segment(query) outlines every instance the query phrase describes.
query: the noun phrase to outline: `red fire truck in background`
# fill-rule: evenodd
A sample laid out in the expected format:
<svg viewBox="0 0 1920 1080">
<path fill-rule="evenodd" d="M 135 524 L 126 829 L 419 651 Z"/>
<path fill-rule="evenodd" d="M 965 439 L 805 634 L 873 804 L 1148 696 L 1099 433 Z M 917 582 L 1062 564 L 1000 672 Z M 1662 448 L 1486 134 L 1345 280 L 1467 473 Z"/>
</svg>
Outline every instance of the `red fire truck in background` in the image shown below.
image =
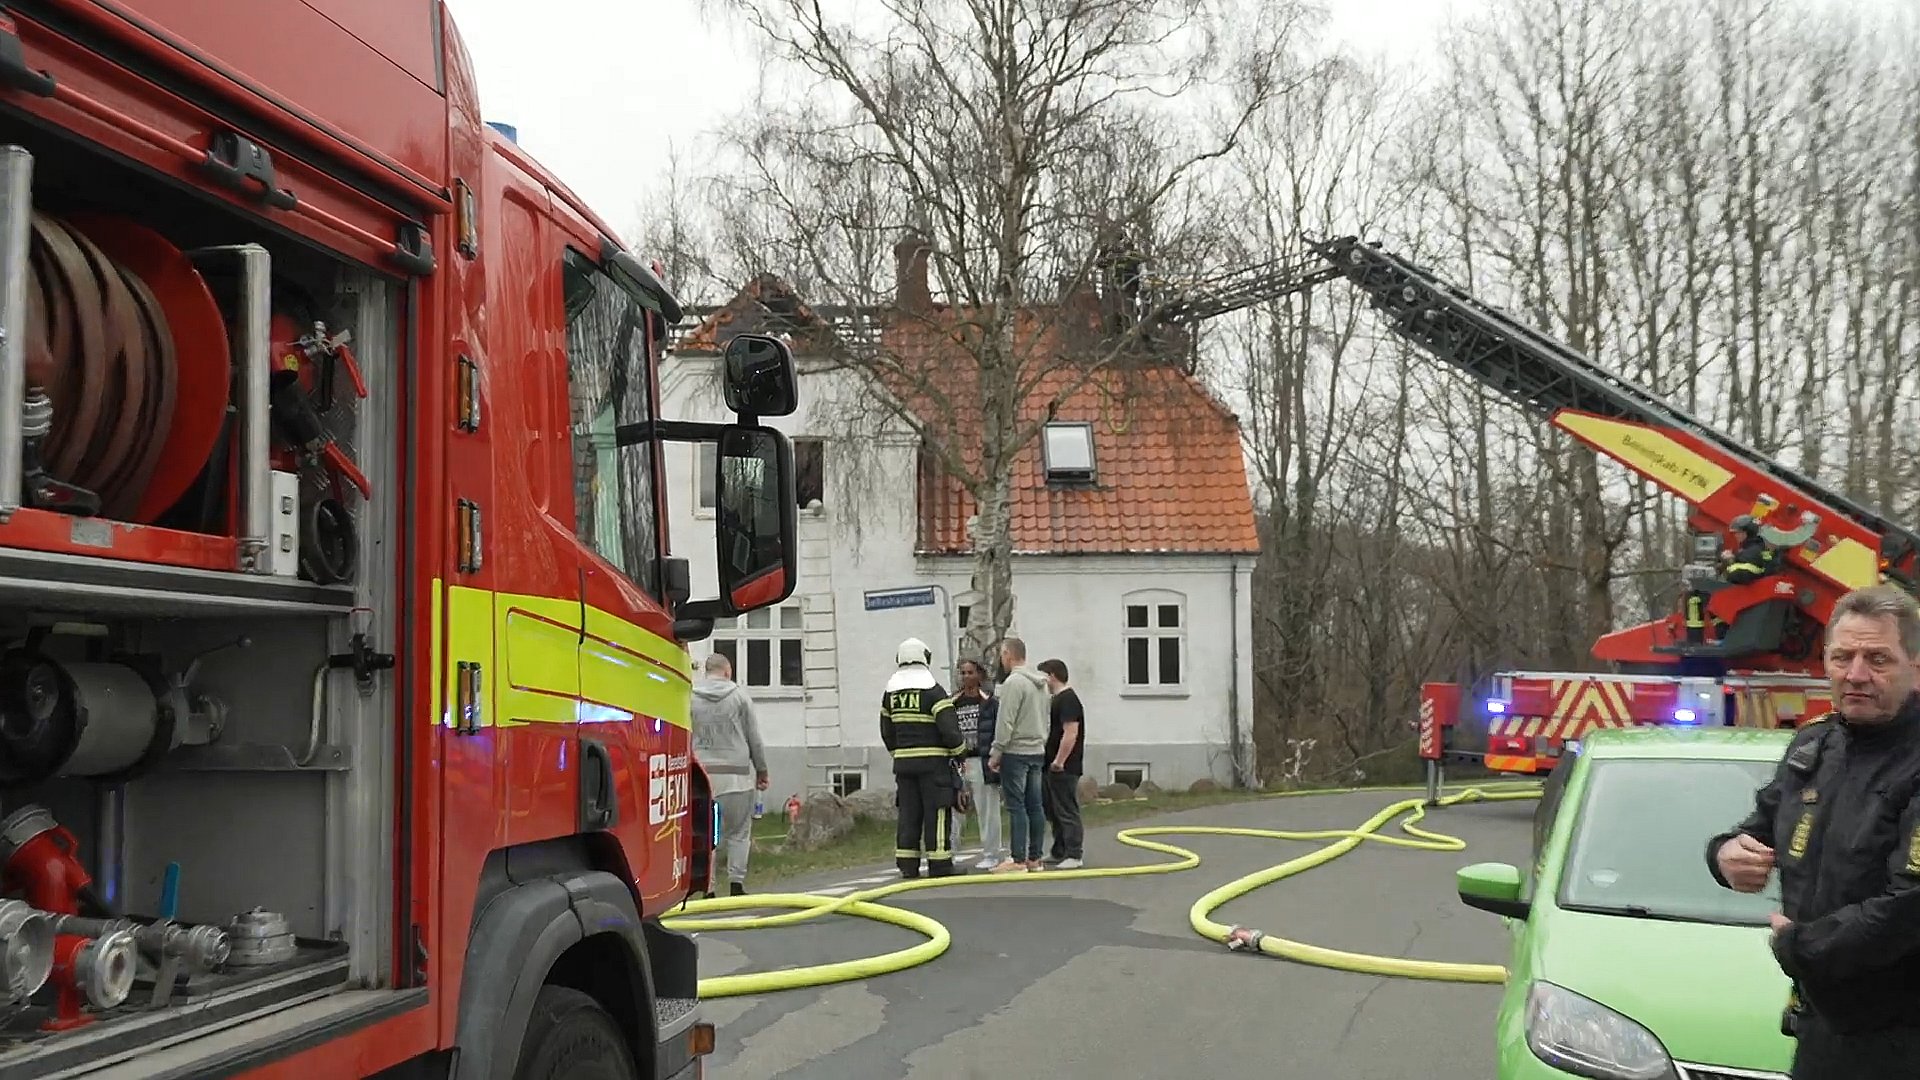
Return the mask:
<svg viewBox="0 0 1920 1080">
<path fill-rule="evenodd" d="M 777 339 L 745 336 L 730 345 L 722 383 L 735 424 L 662 420 L 655 366 L 680 304 L 574 193 L 481 117 L 470 60 L 441 0 L 19 0 L 0 7 L 0 1077 L 684 1077 L 700 1075 L 714 1030 L 699 1019 L 695 943 L 661 925 L 662 914 L 708 885 L 715 825 L 706 782 L 689 745 L 690 639 L 791 594 L 796 569 L 790 444 L 758 420 L 796 408 L 792 357 Z M 718 443 L 718 597 L 694 600 L 686 561 L 667 554 L 664 442 Z"/>
<path fill-rule="evenodd" d="M 1196 322 L 1344 278 L 1364 294 L 1392 331 L 1687 503 L 1695 559 L 1681 577 L 1691 604 L 1596 641 L 1592 655 L 1614 669 L 1606 672 L 1500 671 L 1471 689 L 1446 682 L 1425 684 L 1418 721 L 1420 755 L 1430 761 L 1466 760 L 1511 773 L 1550 772 L 1568 745 L 1596 726 L 1667 724 L 1796 725 L 1832 707 L 1820 664 L 1821 641 L 1834 601 L 1853 588 L 1891 580 L 1913 590 L 1920 534 L 1730 438 L 1419 265 L 1356 237 L 1306 238 L 1310 253 L 1301 261 L 1267 263 L 1203 284 L 1167 308 L 1169 322 Z M 1779 556 L 1770 574 L 1733 584 L 1714 573 L 1724 540 L 1745 517 L 1754 520 L 1759 537 Z M 1696 633 L 1689 634 L 1687 610 L 1697 615 Z"/>
</svg>

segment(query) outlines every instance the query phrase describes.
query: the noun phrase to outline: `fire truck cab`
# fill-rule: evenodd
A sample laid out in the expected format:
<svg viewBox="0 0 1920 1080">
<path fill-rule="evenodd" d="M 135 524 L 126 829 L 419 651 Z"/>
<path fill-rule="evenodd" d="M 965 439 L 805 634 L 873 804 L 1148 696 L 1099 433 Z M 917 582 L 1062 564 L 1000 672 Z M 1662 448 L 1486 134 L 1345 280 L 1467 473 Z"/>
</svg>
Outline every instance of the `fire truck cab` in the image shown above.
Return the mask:
<svg viewBox="0 0 1920 1080">
<path fill-rule="evenodd" d="M 695 943 L 661 925 L 666 911 L 708 887 L 716 817 L 691 745 L 689 640 L 792 593 L 796 572 L 792 447 L 762 420 L 797 407 L 791 354 L 779 339 L 745 336 L 730 343 L 722 383 L 735 423 L 682 423 L 658 416 L 657 363 L 680 303 L 572 191 L 481 115 L 471 64 L 442 0 L 21 0 L 0 5 L 0 1077 L 693 1077 L 714 1038 L 699 1012 Z M 701 598 L 669 544 L 662 449 L 670 440 L 717 443 L 717 595 Z"/>
</svg>

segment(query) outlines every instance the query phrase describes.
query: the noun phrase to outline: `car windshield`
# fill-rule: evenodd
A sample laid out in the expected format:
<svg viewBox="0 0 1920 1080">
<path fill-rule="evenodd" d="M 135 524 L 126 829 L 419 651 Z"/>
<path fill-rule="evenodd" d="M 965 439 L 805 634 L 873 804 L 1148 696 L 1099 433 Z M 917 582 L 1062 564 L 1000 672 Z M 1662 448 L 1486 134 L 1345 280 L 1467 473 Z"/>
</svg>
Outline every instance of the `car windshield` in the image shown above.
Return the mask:
<svg viewBox="0 0 1920 1080">
<path fill-rule="evenodd" d="M 1713 879 L 1704 861 L 1708 838 L 1733 827 L 1751 811 L 1756 790 L 1768 782 L 1775 768 L 1772 762 L 1732 760 L 1618 760 L 1592 761 L 1587 786 L 1561 877 L 1558 903 L 1562 908 L 1617 915 L 1741 925 L 1767 925 L 1769 913 L 1780 910 L 1777 874 L 1761 894 L 1744 894 L 1722 887 Z"/>
</svg>

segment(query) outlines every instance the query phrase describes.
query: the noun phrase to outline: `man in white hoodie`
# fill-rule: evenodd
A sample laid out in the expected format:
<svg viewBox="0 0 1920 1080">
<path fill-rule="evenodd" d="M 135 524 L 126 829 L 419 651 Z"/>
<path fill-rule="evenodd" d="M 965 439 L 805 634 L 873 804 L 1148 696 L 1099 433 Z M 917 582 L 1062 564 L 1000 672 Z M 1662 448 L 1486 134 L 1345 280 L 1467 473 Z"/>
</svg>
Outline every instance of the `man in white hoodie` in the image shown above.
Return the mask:
<svg viewBox="0 0 1920 1080">
<path fill-rule="evenodd" d="M 703 663 L 707 677 L 694 684 L 692 710 L 694 754 L 708 775 L 721 817 L 721 835 L 727 848 L 730 895 L 743 895 L 751 843 L 753 790 L 767 788 L 769 779 L 764 750 L 749 695 L 731 679 L 731 663 L 723 653 L 713 652 Z"/>
</svg>

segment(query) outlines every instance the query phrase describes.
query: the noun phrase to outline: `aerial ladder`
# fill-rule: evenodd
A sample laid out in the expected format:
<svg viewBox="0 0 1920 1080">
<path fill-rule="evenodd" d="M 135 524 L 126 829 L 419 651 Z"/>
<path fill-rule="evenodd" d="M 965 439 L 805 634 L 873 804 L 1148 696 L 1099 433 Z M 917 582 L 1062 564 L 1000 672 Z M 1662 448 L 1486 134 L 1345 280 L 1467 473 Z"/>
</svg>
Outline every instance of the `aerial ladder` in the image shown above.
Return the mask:
<svg viewBox="0 0 1920 1080">
<path fill-rule="evenodd" d="M 1395 334 L 1465 373 L 1686 502 L 1696 564 L 1686 568 L 1690 588 L 1706 595 L 1705 612 L 1725 632 L 1716 638 L 1690 640 L 1681 611 L 1604 636 L 1592 646 L 1592 656 L 1621 670 L 1711 681 L 1728 688 L 1782 677 L 1804 684 L 1819 674 L 1819 642 L 1836 600 L 1853 588 L 1891 580 L 1913 592 L 1919 533 L 1730 437 L 1569 347 L 1378 244 L 1353 237 L 1308 237 L 1306 254 L 1215 278 L 1161 304 L 1157 318 L 1177 329 L 1305 291 L 1342 277 L 1361 291 Z M 1752 518 L 1776 558 L 1769 574 L 1737 585 L 1715 577 L 1709 564 L 1727 533 L 1743 518 Z M 1622 677 L 1581 674 L 1553 680 L 1567 694 L 1594 693 L 1577 680 Z M 1661 707 L 1684 717 L 1696 713 L 1671 692 L 1660 692 Z M 1632 697 L 1631 681 L 1625 690 L 1596 695 L 1618 703 Z"/>
<path fill-rule="evenodd" d="M 1679 614 L 1604 636 L 1593 648 L 1595 658 L 1624 664 L 1690 668 L 1802 668 L 1817 659 L 1817 639 L 1839 597 L 1852 588 L 1892 579 L 1913 591 L 1920 535 L 1696 419 L 1651 392 L 1398 255 L 1356 237 L 1308 238 L 1311 255 L 1220 278 L 1163 306 L 1161 320 L 1177 325 L 1194 323 L 1317 287 L 1342 276 L 1364 293 L 1396 334 L 1548 420 L 1556 427 L 1686 501 L 1702 556 L 1744 515 L 1757 519 L 1761 538 L 1779 553 L 1775 572 L 1747 585 L 1701 582 L 1712 595 L 1708 610 L 1729 628 L 1719 641 L 1689 643 Z"/>
</svg>

